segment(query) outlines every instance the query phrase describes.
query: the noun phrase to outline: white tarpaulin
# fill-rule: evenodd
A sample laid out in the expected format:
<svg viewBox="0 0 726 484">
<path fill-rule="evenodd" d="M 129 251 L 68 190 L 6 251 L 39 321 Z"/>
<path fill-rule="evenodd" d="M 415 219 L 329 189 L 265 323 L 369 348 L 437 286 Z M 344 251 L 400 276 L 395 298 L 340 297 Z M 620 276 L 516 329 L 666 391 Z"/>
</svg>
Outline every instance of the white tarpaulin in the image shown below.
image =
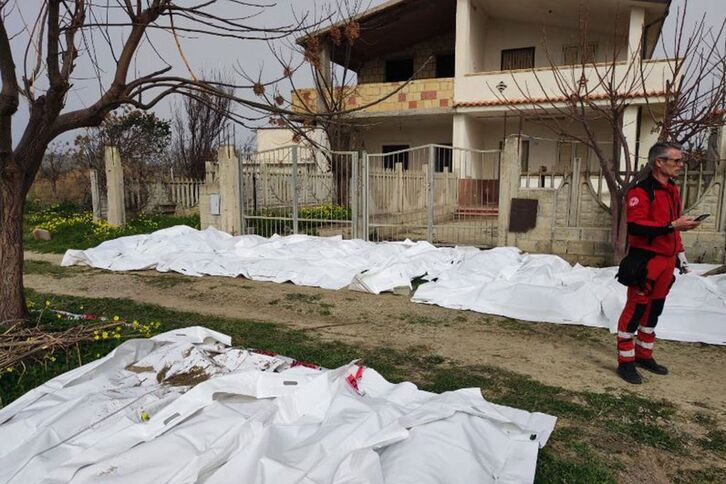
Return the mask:
<svg viewBox="0 0 726 484">
<path fill-rule="evenodd" d="M 411 280 L 424 275 L 429 282 L 420 286 L 413 297 L 412 301 L 506 316 L 526 320 L 603 327 L 615 331 L 619 314 L 625 302 L 626 290 L 614 278 L 615 268 L 593 268 L 571 265 L 557 256 L 525 254 L 512 246 L 482 251 L 472 247 L 438 248 L 426 242 L 398 242 L 378 243 L 301 235 L 262 237 L 251 235 L 234 237 L 211 228 L 201 231 L 184 226 L 177 226 L 150 234 L 118 238 L 84 251 L 68 250 L 61 265 L 81 264 L 117 271 L 151 269 L 194 275 L 242 276 L 254 280 L 282 282 L 333 289 L 349 288 L 377 294 L 401 286 L 411 287 Z M 658 337 L 674 340 L 726 344 L 726 275 L 701 277 L 695 273 L 677 277 L 658 325 Z M 697 273 L 715 266 L 693 265 Z"/>
<path fill-rule="evenodd" d="M 351 364 L 331 371 L 295 365 L 292 359 L 229 347 L 229 337 L 197 326 L 169 332 L 150 339 L 127 341 L 107 356 L 47 382 L 0 410 L 0 482 L 11 484 L 56 483 L 237 483 L 375 484 L 412 483 L 520 483 L 533 481 L 538 449 L 546 444 L 555 424 L 555 417 L 491 404 L 474 388 L 437 394 L 421 391 L 410 383 L 391 384 L 373 369 Z"/>
</svg>

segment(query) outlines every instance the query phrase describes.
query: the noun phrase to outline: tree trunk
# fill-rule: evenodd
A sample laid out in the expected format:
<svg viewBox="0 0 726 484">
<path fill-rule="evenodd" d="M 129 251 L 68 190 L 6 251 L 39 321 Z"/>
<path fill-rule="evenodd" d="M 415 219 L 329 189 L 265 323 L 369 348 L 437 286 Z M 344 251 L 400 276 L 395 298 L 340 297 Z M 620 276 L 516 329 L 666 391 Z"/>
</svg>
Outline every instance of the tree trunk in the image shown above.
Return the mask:
<svg viewBox="0 0 726 484">
<path fill-rule="evenodd" d="M 18 320 L 27 320 L 29 316 L 24 295 L 23 280 L 23 216 L 25 200 L 24 175 L 15 159 L 10 159 L 5 169 L 0 175 L 0 269 L 1 273 L 0 282 L 0 325 L 9 324 Z"/>
<path fill-rule="evenodd" d="M 613 264 L 618 265 L 626 253 L 627 247 L 627 219 L 624 200 L 619 194 L 615 194 L 611 199 L 611 233 L 610 238 L 613 249 Z"/>
</svg>

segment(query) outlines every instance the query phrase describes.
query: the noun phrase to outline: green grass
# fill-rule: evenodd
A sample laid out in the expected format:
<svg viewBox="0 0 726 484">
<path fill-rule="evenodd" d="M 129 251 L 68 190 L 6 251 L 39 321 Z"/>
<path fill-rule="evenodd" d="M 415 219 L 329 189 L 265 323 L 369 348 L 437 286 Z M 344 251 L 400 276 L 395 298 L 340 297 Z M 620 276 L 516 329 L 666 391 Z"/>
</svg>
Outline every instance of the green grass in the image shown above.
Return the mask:
<svg viewBox="0 0 726 484">
<path fill-rule="evenodd" d="M 25 274 L 33 274 L 48 275 L 54 278 L 60 279 L 74 276 L 73 272 L 76 272 L 84 270 L 84 268 L 74 268 L 74 271 L 70 271 L 66 268 L 60 266 L 46 261 L 29 260 L 25 260 L 23 266 Z"/>
<path fill-rule="evenodd" d="M 68 249 L 86 249 L 97 245 L 104 241 L 126 236 L 149 233 L 161 229 L 178 225 L 187 225 L 199 229 L 199 216 L 151 215 L 140 214 L 130 219 L 124 227 L 113 227 L 104 222 L 93 222 L 91 212 L 80 210 L 75 207 L 53 206 L 42 210 L 25 214 L 24 227 L 24 248 L 38 252 L 63 253 Z M 35 241 L 32 236 L 32 230 L 37 227 L 48 229 L 53 237 L 50 241 Z"/>
<path fill-rule="evenodd" d="M 52 306 L 78 312 L 80 307 L 97 314 L 118 315 L 127 320 L 160 321 L 159 332 L 193 325 L 201 325 L 230 335 L 234 345 L 264 349 L 331 368 L 359 359 L 366 365 L 374 368 L 390 381 L 412 381 L 425 391 L 441 392 L 470 387 L 480 388 L 488 401 L 527 410 L 548 413 L 559 417 L 558 426 L 546 448 L 541 451 L 537 468 L 536 483 L 602 483 L 615 482 L 623 465 L 618 459 L 625 446 L 630 455 L 642 448 L 649 448 L 675 459 L 693 459 L 684 443 L 690 436 L 673 431 L 677 409 L 669 401 L 648 399 L 618 390 L 608 393 L 569 390 L 541 383 L 529 377 L 492 366 L 466 366 L 447 360 L 427 346 L 414 346 L 404 349 L 359 346 L 337 341 L 325 341 L 315 334 L 270 323 L 240 319 L 229 319 L 173 310 L 123 299 L 96 299 L 60 296 L 51 298 L 28 290 L 28 296 L 37 305 L 52 298 Z M 66 355 L 58 355 L 57 361 L 29 367 L 23 375 L 20 371 L 0 376 L 0 392 L 5 403 L 49 379 L 78 365 L 78 351 L 71 351 Z M 723 451 L 724 433 L 712 430 L 700 443 L 699 457 L 704 453 L 716 455 Z M 101 342 L 80 347 L 80 359 L 83 364 L 107 353 L 115 342 Z M 320 305 L 322 298 L 301 293 L 291 293 L 276 301 L 279 305 Z"/>
</svg>

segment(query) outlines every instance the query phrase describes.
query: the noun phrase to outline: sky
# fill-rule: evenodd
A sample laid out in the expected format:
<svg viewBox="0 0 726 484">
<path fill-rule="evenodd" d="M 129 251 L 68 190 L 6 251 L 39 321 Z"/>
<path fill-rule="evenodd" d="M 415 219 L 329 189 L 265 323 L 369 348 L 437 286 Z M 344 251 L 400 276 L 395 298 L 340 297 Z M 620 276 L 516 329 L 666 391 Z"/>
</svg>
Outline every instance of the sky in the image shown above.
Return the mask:
<svg viewBox="0 0 726 484">
<path fill-rule="evenodd" d="M 227 78 L 235 79 L 241 84 L 248 84 L 239 74 L 243 71 L 254 76 L 262 75 L 264 81 L 280 75 L 282 68 L 271 53 L 268 42 L 261 40 L 236 40 L 206 37 L 189 34 L 180 38 L 183 53 L 196 75 L 214 70 L 222 72 Z M 76 74 L 67 101 L 67 109 L 75 109 L 88 105 L 97 99 L 102 86 L 106 87 L 113 71 L 113 60 L 101 37 L 95 36 L 82 46 L 81 56 L 77 60 Z M 292 25 L 307 14 L 309 19 L 318 19 L 325 16 L 333 0 L 285 0 L 269 1 L 264 8 L 239 7 L 227 0 L 220 0 L 216 12 L 233 16 L 257 14 L 244 22 L 255 26 L 266 27 Z M 23 71 L 23 59 L 28 37 L 26 25 L 32 25 L 42 0 L 16 0 L 16 7 L 6 19 L 6 28 L 11 36 L 11 43 L 20 77 Z M 150 34 L 150 40 L 163 59 L 174 67 L 172 72 L 188 77 L 188 72 L 172 36 L 165 32 L 156 31 Z M 709 24 L 718 25 L 726 16 L 726 0 L 688 0 L 687 22 L 691 24 L 705 14 Z M 133 70 L 142 75 L 164 66 L 162 61 L 147 44 L 133 62 Z M 27 106 L 21 100 L 21 108 L 14 118 L 13 129 L 14 144 L 19 140 L 28 118 Z M 677 9 L 682 7 L 686 0 L 673 0 L 669 17 L 664 28 L 664 39 L 672 38 Z M 172 98 L 156 106 L 155 111 L 160 117 L 169 118 L 180 100 Z M 309 87 L 312 83 L 309 68 L 303 68 L 293 77 L 296 87 Z M 271 43 L 287 57 L 293 56 L 290 46 L 293 36 Z M 97 72 L 90 68 L 89 56 L 92 39 L 100 68 Z M 356 0 L 361 2 L 363 10 L 382 3 L 384 0 Z M 117 29 L 110 42 L 118 45 L 123 35 L 122 29 Z M 243 141 L 250 131 L 237 127 L 238 142 Z M 280 88 L 285 96 L 289 97 L 290 83 L 281 83 Z M 180 5 L 198 4 L 199 0 L 175 0 Z M 248 90 L 236 93 L 254 100 L 254 95 Z M 64 135 L 63 139 L 72 140 L 76 133 Z M 113 6 L 117 0 L 106 0 Z M 265 124 L 261 120 L 251 125 Z M 296 63 L 301 60 L 296 57 L 292 57 Z"/>
</svg>

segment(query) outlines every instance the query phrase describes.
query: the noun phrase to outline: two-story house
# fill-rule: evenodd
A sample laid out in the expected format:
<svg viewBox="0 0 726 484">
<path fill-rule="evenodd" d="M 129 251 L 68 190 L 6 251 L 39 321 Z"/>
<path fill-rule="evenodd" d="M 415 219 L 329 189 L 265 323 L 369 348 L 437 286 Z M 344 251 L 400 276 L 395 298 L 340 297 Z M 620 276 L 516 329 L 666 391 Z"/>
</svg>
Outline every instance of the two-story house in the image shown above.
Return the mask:
<svg viewBox="0 0 726 484">
<path fill-rule="evenodd" d="M 371 153 L 399 152 L 406 148 L 433 143 L 465 149 L 500 150 L 506 135 L 522 133 L 522 172 L 558 173 L 567 170 L 576 156 L 586 165 L 597 171 L 597 162 L 588 150 L 570 140 L 558 140 L 547 123 L 519 115 L 539 99 L 551 101 L 562 95 L 556 76 L 581 76 L 585 64 L 590 83 L 597 82 L 598 71 L 607 73 L 612 65 L 617 77 L 636 76 L 633 60 L 641 61 L 646 79 L 637 90 L 629 85 L 630 106 L 626 110 L 622 124 L 635 156 L 644 157 L 648 146 L 655 138 L 653 113 L 658 113 L 668 61 L 651 60 L 669 5 L 669 0 L 605 0 L 585 2 L 578 0 L 520 0 L 500 3 L 493 0 L 390 0 L 357 16 L 361 34 L 347 56 L 344 46 L 331 41 L 328 29 L 316 33 L 323 39 L 321 56 L 357 73 L 357 84 L 345 102 L 347 109 L 366 105 L 401 87 L 408 79 L 414 79 L 392 96 L 350 116 L 358 128 L 349 149 L 363 149 Z M 464 179 L 498 179 L 497 157 L 459 157 L 443 154 L 436 160 L 436 171 L 452 170 Z M 317 93 L 314 88 L 294 92 L 294 104 L 315 106 Z M 384 160 L 385 169 L 400 163 L 404 170 L 416 169 L 404 152 Z M 602 130 L 604 143 L 613 136 L 606 120 L 593 125 Z M 326 65 L 320 71 L 330 73 Z"/>
</svg>

